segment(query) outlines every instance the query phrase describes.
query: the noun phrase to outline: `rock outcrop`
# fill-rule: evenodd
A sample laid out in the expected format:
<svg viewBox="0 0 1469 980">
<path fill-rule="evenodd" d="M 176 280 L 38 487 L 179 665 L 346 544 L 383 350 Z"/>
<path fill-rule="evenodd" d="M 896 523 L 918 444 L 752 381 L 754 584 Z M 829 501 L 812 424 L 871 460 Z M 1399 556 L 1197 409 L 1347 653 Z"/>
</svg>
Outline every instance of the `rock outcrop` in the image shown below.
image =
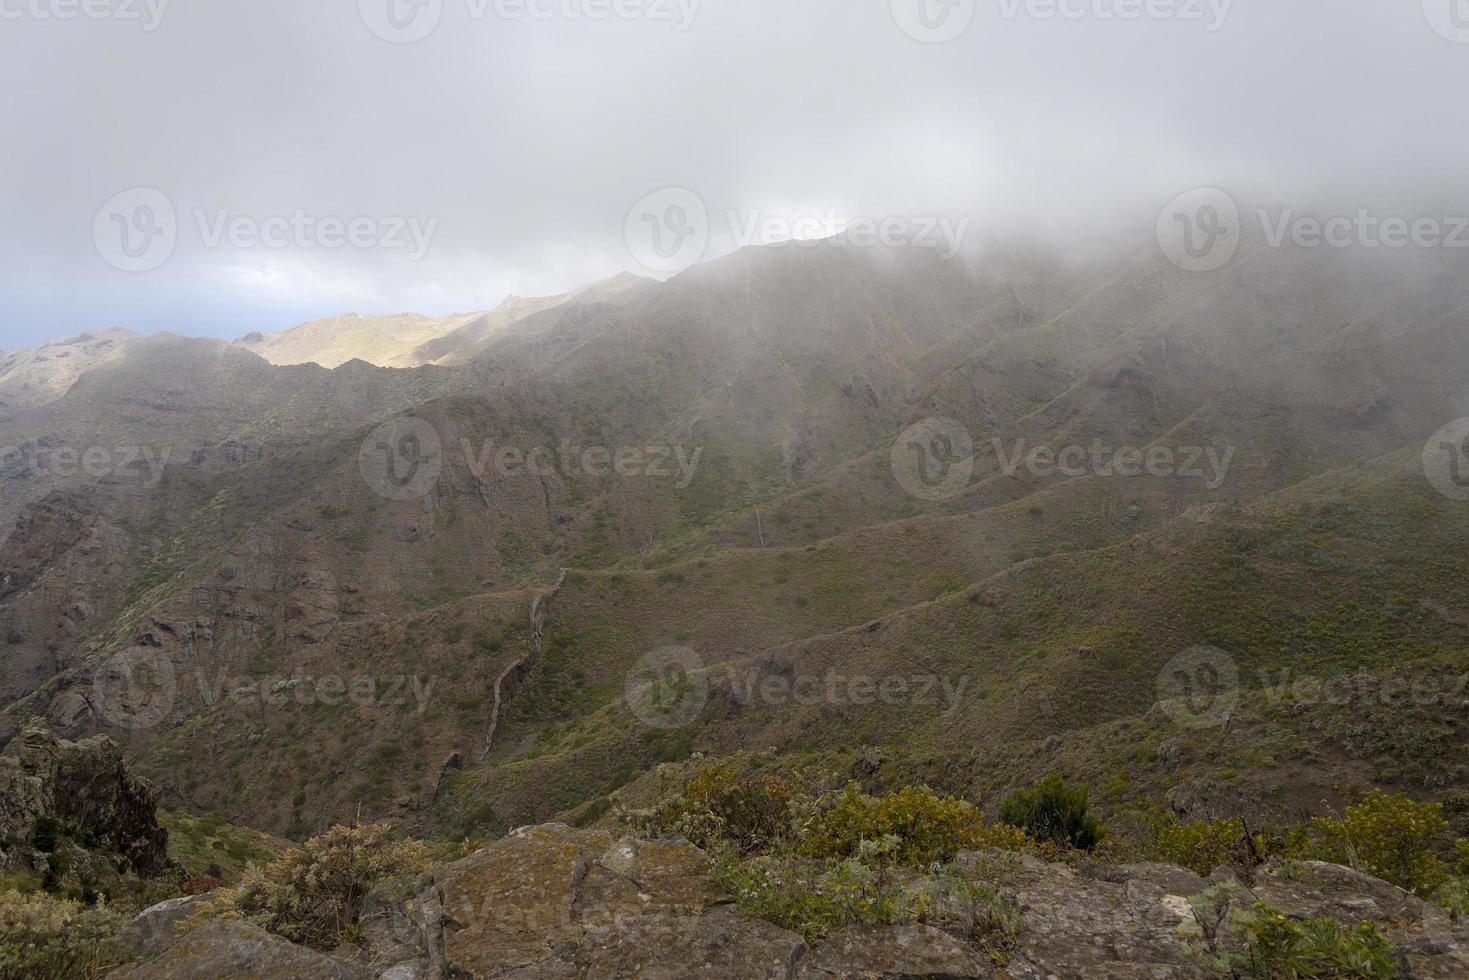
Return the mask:
<svg viewBox="0 0 1469 980">
<path fill-rule="evenodd" d="M 129 773 L 117 744 L 101 736 L 78 742 L 65 741 L 46 729 L 29 729 L 12 741 L 0 759 L 0 850 L 12 861 L 34 853 L 38 826 L 47 824 L 66 834 L 85 840 L 89 847 L 124 860 L 128 870 L 146 878 L 161 875 L 173 869 L 167 854 L 167 832 L 156 820 L 156 794 L 152 787 Z"/>
<path fill-rule="evenodd" d="M 118 974 L 133 980 L 291 975 L 414 980 L 450 978 L 768 978 L 772 980 L 825 980 L 836 977 L 1092 978 L 1108 980 L 1205 978 L 1192 899 L 1223 883 L 1240 902 L 1263 901 L 1289 915 L 1373 923 L 1390 939 L 1406 978 L 1469 977 L 1469 928 L 1452 923 L 1414 896 L 1351 869 L 1309 861 L 1258 868 L 1249 888 L 1220 872 L 1207 880 L 1181 868 L 1152 864 L 1076 868 L 997 850 L 965 852 L 954 861 L 954 872 L 1000 890 L 1023 908 L 1023 926 L 1000 963 L 963 935 L 923 924 L 849 925 L 816 942 L 739 912 L 713 877 L 707 855 L 684 840 L 649 841 L 553 824 L 521 829 L 418 882 L 395 882 L 389 891 L 411 896 L 394 901 L 377 894 L 367 903 L 360 946 L 324 954 L 299 948 L 239 922 L 215 925 L 160 942 L 156 926 L 183 917 L 182 904 L 149 910 L 131 933 L 152 938 L 131 948 L 153 959 Z"/>
</svg>

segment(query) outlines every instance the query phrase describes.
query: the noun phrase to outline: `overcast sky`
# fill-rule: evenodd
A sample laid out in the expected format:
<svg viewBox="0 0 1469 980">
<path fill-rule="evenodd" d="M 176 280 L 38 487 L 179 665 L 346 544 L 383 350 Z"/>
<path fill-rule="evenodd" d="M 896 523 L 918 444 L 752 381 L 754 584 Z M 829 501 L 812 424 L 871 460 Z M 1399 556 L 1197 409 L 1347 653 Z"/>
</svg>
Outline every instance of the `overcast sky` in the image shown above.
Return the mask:
<svg viewBox="0 0 1469 980">
<path fill-rule="evenodd" d="M 1303 207 L 1469 209 L 1464 173 L 1469 157 L 1469 0 L 589 0 L 488 0 L 171 0 L 0 0 L 0 264 L 0 350 L 108 325 L 234 338 L 340 312 L 449 312 L 490 307 L 509 293 L 542 295 L 648 263 L 626 231 L 634 204 L 663 187 L 690 189 L 709 215 L 709 256 L 731 249 L 755 217 L 767 227 L 895 216 L 963 217 L 978 238 L 1031 230 L 1065 241 L 1151 225 L 1161 208 L 1180 191 L 1210 185 Z"/>
</svg>

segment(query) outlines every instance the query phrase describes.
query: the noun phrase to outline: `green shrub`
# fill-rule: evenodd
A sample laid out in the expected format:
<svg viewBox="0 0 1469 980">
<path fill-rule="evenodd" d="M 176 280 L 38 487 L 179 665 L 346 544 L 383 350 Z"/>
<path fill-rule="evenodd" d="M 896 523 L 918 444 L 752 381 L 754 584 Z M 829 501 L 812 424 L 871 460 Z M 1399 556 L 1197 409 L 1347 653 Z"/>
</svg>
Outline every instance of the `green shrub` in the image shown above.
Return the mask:
<svg viewBox="0 0 1469 980">
<path fill-rule="evenodd" d="M 107 943 L 122 923 L 122 917 L 104 908 L 88 909 L 78 903 L 56 899 L 44 894 L 25 895 L 12 891 L 0 892 L 0 980 L 67 980 L 100 976 L 110 964 Z"/>
<path fill-rule="evenodd" d="M 893 836 L 882 840 L 864 842 L 857 857 L 829 863 L 765 857 L 722 863 L 715 873 L 735 897 L 737 906 L 746 914 L 768 920 L 814 941 L 846 925 L 920 922 L 961 934 L 988 950 L 999 965 L 1020 930 L 1022 914 L 1018 905 L 989 886 L 948 873 L 921 877 L 901 886 L 891 868 L 901 842 Z"/>
<path fill-rule="evenodd" d="M 1023 829 L 1034 839 L 1083 850 L 1091 850 L 1104 838 L 1105 832 L 1096 818 L 1087 814 L 1088 789 L 1084 786 L 1072 786 L 1059 774 L 1054 774 L 1042 780 L 1034 790 L 1016 792 L 1003 802 L 1000 809 L 1000 822 Z"/>
<path fill-rule="evenodd" d="M 1271 980 L 1293 980 L 1297 978 L 1364 978 L 1368 980 L 1388 980 L 1401 976 L 1390 943 L 1369 923 L 1345 926 L 1329 918 L 1290 919 L 1275 910 L 1259 907 L 1250 926 L 1250 973 Z"/>
<path fill-rule="evenodd" d="M 1390 943 L 1369 922 L 1347 927 L 1329 918 L 1292 919 L 1264 904 L 1252 902 L 1249 893 L 1236 882 L 1217 885 L 1190 899 L 1194 919 L 1181 929 L 1181 934 L 1202 940 L 1191 948 L 1191 954 L 1209 974 L 1239 978 L 1253 977 L 1265 980 L 1345 980 L 1351 978 L 1386 980 L 1400 976 Z"/>
<path fill-rule="evenodd" d="M 1247 852 L 1262 857 L 1269 852 L 1269 840 L 1265 834 L 1255 834 L 1252 841 L 1247 839 L 1245 825 L 1240 819 L 1223 819 L 1182 823 L 1171 816 L 1157 822 L 1153 829 L 1154 837 L 1148 854 L 1152 860 L 1184 867 L 1205 878 L 1216 869 Z"/>
<path fill-rule="evenodd" d="M 1448 826 L 1439 803 L 1419 803 L 1404 795 L 1388 795 L 1374 788 L 1355 805 L 1348 807 L 1341 818 L 1313 818 L 1309 829 L 1310 835 L 1303 856 L 1347 865 L 1420 895 L 1430 895 L 1447 881 L 1451 869 L 1435 853 L 1437 845 L 1446 838 Z"/>
<path fill-rule="evenodd" d="M 831 806 L 816 815 L 803 829 L 802 850 L 814 857 L 847 858 L 857 854 L 863 842 L 892 837 L 897 839 L 896 860 L 903 865 L 918 866 L 949 860 L 960 850 L 993 847 L 1020 851 L 1029 850 L 1033 843 L 1023 831 L 1004 826 L 986 827 L 981 812 L 964 800 L 939 796 L 927 786 L 910 786 L 878 798 L 862 794 L 855 783 L 850 783 Z"/>
<path fill-rule="evenodd" d="M 376 885 L 392 877 L 428 870 L 428 850 L 420 843 L 395 838 L 387 824 L 356 827 L 336 826 L 300 847 L 282 853 L 262 869 L 251 869 L 220 907 L 210 911 L 225 915 L 240 914 L 293 942 L 328 950 L 354 937 L 365 898 Z"/>
<path fill-rule="evenodd" d="M 799 934 L 810 942 L 849 924 L 889 924 L 908 921 L 918 912 L 917 899 L 885 879 L 879 872 L 853 859 L 825 869 L 785 865 L 763 860 L 724 865 L 717 874 L 722 884 L 735 896 L 737 907 L 745 914 L 761 918 Z"/>
</svg>

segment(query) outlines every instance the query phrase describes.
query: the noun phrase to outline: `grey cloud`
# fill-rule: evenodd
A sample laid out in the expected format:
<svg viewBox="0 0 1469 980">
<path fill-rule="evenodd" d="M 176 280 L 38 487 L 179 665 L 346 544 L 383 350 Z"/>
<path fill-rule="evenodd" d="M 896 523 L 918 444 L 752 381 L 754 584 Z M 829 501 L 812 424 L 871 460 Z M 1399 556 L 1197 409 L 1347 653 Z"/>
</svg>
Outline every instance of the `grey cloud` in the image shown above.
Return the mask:
<svg viewBox="0 0 1469 980">
<path fill-rule="evenodd" d="M 345 310 L 447 312 L 491 306 L 507 293 L 553 293 L 634 265 L 622 233 L 632 203 L 665 185 L 695 189 L 713 217 L 707 255 L 737 244 L 722 215 L 914 215 L 968 218 L 975 236 L 991 241 L 1019 231 L 1065 243 L 1147 232 L 1160 207 L 1184 189 L 1211 184 L 1296 207 L 1469 210 L 1461 178 L 1469 132 L 1460 124 L 1469 53 L 1434 4 L 1348 0 L 1283 3 L 1258 0 L 988 0 L 954 41 L 929 45 L 905 34 L 888 0 L 529 0 L 531 8 L 469 0 L 439 0 L 437 27 L 416 43 L 390 44 L 368 26 L 391 1 L 408 17 L 407 0 L 145 2 L 133 0 L 0 0 L 0 78 L 10 96 L 0 106 L 0 260 L 8 272 L 0 300 L 0 350 L 106 325 L 235 336 Z M 326 247 L 288 232 L 282 246 L 205 245 L 196 216 L 227 211 L 263 226 L 302 213 L 313 221 L 398 218 L 437 223 L 421 259 L 410 248 Z M 126 273 L 106 264 L 92 240 L 101 203 L 132 187 L 158 188 L 177 212 L 177 243 L 157 269 Z"/>
</svg>

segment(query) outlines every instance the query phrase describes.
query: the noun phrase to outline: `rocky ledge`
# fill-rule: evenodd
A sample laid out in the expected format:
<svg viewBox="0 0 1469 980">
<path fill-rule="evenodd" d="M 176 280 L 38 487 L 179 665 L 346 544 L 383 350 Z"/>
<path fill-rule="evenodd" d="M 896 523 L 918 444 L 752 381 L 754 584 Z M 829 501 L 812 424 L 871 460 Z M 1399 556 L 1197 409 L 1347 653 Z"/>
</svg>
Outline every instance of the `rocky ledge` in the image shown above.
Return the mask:
<svg viewBox="0 0 1469 980">
<path fill-rule="evenodd" d="M 47 846 L 37 847 L 38 838 L 60 832 L 87 841 L 92 855 L 146 878 L 167 874 L 174 868 L 167 854 L 167 833 L 156 820 L 156 793 L 150 785 L 129 773 L 117 744 L 101 736 L 77 742 L 67 741 L 44 729 L 28 729 L 12 741 L 0 757 L 0 865 L 12 870 L 44 871 Z"/>
<path fill-rule="evenodd" d="M 1199 924 L 1189 899 L 1226 880 L 1222 874 L 1208 881 L 1177 867 L 1150 864 L 1077 868 L 999 851 L 964 852 L 953 862 L 957 873 L 990 883 L 1018 901 L 1025 915 L 1013 948 L 996 958 L 958 935 L 921 925 L 850 925 L 813 944 L 776 925 L 743 916 L 714 879 L 706 854 L 685 841 L 646 841 L 553 824 L 523 829 L 425 878 L 380 888 L 367 903 L 362 945 L 325 954 L 290 944 L 241 921 L 220 921 L 183 933 L 177 927 L 197 899 L 181 899 L 147 911 L 124 933 L 140 961 L 113 975 L 134 980 L 251 977 L 423 980 L 442 978 L 740 978 L 925 977 L 1096 978 L 1106 980 L 1212 977 L 1197 954 Z M 1241 900 L 1265 902 L 1289 916 L 1376 923 L 1391 943 L 1405 977 L 1469 977 L 1469 932 L 1406 892 L 1347 868 L 1308 861 L 1258 868 L 1248 885 L 1234 883 Z"/>
</svg>

